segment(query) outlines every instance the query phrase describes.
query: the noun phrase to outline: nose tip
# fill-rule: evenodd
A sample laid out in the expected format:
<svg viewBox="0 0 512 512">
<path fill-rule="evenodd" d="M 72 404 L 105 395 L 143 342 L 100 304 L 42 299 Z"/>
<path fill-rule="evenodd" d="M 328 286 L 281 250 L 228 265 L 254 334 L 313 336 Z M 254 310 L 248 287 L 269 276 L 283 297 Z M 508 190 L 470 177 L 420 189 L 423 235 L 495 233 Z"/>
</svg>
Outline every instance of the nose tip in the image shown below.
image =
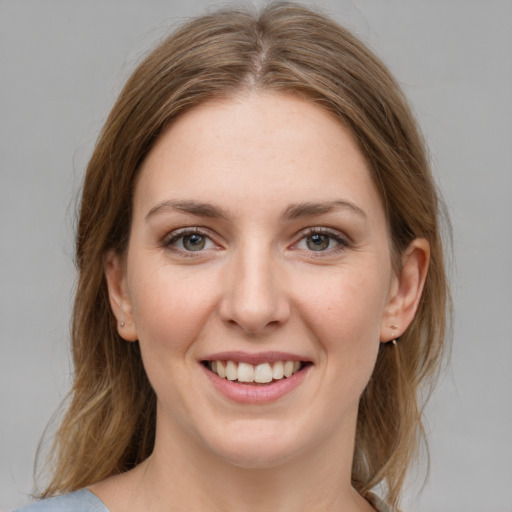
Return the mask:
<svg viewBox="0 0 512 512">
<path fill-rule="evenodd" d="M 277 308 L 272 307 L 270 302 L 266 303 L 260 298 L 258 304 L 252 302 L 251 304 L 239 302 L 236 307 L 231 310 L 225 316 L 227 323 L 231 325 L 240 327 L 246 333 L 250 335 L 256 335 L 279 325 L 283 323 L 286 315 Z"/>
<path fill-rule="evenodd" d="M 277 278 L 275 269 L 271 264 L 253 261 L 242 266 L 238 265 L 230 273 L 230 277 L 225 282 L 224 292 L 221 301 L 219 310 L 221 318 L 226 324 L 240 328 L 247 334 L 252 335 L 258 334 L 277 327 L 286 322 L 290 314 L 290 307 L 281 279 Z"/>
</svg>

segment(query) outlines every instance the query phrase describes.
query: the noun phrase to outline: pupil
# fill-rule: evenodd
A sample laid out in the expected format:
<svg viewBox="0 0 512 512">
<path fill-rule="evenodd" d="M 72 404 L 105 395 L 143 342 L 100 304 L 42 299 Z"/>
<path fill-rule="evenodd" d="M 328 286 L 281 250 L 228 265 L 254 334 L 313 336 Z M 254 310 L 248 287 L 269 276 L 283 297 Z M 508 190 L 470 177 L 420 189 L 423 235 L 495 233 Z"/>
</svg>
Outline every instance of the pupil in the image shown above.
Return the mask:
<svg viewBox="0 0 512 512">
<path fill-rule="evenodd" d="M 189 250 L 194 251 L 202 250 L 205 245 L 205 240 L 203 236 L 198 234 L 192 234 L 184 237 L 184 241 L 183 241 L 185 248 Z"/>
<path fill-rule="evenodd" d="M 329 245 L 329 237 L 319 234 L 315 234 L 308 237 L 307 242 L 308 248 L 315 251 L 322 250 L 326 249 Z"/>
</svg>

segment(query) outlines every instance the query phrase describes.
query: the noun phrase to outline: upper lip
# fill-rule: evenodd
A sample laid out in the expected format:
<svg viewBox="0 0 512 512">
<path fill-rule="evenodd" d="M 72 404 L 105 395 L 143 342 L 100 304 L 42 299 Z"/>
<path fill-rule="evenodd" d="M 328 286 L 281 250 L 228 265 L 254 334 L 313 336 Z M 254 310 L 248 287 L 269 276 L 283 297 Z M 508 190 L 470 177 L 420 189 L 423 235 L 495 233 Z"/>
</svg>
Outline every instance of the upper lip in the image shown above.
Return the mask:
<svg viewBox="0 0 512 512">
<path fill-rule="evenodd" d="M 278 351 L 270 351 L 255 353 L 250 353 L 239 351 L 226 351 L 209 355 L 203 358 L 202 361 L 233 361 L 247 363 L 255 365 L 265 363 L 271 363 L 279 361 L 293 361 L 310 362 L 309 358 L 295 354 Z"/>
</svg>

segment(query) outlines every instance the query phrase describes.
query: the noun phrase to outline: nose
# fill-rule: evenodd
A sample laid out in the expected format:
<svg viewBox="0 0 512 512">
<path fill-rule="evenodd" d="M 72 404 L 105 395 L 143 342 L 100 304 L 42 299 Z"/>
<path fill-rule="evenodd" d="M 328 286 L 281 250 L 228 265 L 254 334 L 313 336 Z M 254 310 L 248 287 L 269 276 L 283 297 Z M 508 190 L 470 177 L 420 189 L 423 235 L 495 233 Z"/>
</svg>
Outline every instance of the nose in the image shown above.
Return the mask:
<svg viewBox="0 0 512 512">
<path fill-rule="evenodd" d="M 289 318 L 291 309 L 287 297 L 283 274 L 277 262 L 267 248 L 251 246 L 240 250 L 234 255 L 226 269 L 222 296 L 219 307 L 219 313 L 223 322 L 231 326 L 235 326 L 248 334 L 254 335 L 263 333 L 285 323 Z"/>
</svg>

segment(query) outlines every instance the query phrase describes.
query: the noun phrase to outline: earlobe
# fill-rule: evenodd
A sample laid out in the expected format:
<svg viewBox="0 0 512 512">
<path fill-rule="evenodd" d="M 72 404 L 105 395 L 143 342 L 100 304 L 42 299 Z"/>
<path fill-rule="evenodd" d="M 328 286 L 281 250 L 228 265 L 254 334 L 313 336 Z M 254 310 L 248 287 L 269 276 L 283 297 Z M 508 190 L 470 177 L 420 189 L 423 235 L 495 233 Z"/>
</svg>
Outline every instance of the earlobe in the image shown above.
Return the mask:
<svg viewBox="0 0 512 512">
<path fill-rule="evenodd" d="M 117 321 L 117 327 L 119 335 L 127 341 L 136 341 L 138 337 L 133 319 L 132 306 L 127 287 L 125 265 L 121 258 L 115 251 L 111 250 L 106 255 L 104 261 L 104 270 L 108 289 L 110 304 Z"/>
<path fill-rule="evenodd" d="M 395 277 L 396 281 L 393 286 L 381 325 L 381 341 L 388 342 L 401 336 L 412 321 L 416 313 L 422 294 L 427 274 L 430 257 L 430 247 L 428 241 L 422 238 L 417 238 L 407 247 L 402 256 L 402 264 L 399 275 Z"/>
</svg>

